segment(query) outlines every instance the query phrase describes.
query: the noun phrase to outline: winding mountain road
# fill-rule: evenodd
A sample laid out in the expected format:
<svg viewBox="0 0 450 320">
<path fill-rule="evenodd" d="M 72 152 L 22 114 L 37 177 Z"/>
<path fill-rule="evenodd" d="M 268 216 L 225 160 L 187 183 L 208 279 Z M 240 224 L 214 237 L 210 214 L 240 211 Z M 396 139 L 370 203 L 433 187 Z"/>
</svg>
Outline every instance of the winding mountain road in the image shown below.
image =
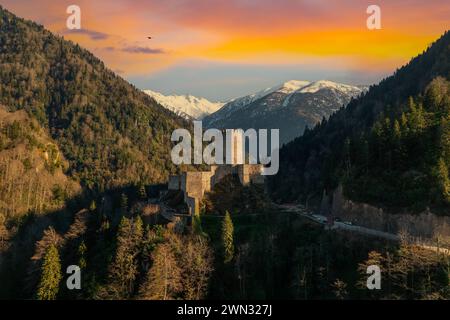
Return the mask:
<svg viewBox="0 0 450 320">
<path fill-rule="evenodd" d="M 328 230 L 339 229 L 351 232 L 355 232 L 363 235 L 372 236 L 392 241 L 400 241 L 400 236 L 398 235 L 360 226 L 354 225 L 348 222 L 342 222 L 334 221 Z M 325 226 L 328 222 L 328 218 L 326 216 L 314 214 L 301 205 L 289 204 L 282 205 L 274 205 L 278 208 L 283 211 L 291 213 L 298 214 L 312 221 Z M 424 249 L 434 251 L 434 252 L 450 256 L 450 249 L 422 244 L 418 244 L 416 245 Z"/>
</svg>

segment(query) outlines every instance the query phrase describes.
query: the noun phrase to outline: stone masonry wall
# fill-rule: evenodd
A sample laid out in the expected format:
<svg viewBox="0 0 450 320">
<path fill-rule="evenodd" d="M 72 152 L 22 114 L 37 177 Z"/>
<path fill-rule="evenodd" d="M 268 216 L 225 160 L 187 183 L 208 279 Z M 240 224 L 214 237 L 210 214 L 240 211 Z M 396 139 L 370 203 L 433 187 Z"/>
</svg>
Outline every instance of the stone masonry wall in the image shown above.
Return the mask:
<svg viewBox="0 0 450 320">
<path fill-rule="evenodd" d="M 221 165 L 219 166 L 212 166 L 210 171 L 204 172 L 185 172 L 179 176 L 170 176 L 168 186 L 169 190 L 182 190 L 184 193 L 184 199 L 192 214 L 199 214 L 199 203 L 204 196 L 205 192 L 208 192 L 227 175 L 238 174 L 240 180 L 243 185 L 246 185 L 250 183 L 264 183 L 264 178 L 261 174 L 261 165 L 240 165 L 236 166 L 228 165 Z"/>
</svg>

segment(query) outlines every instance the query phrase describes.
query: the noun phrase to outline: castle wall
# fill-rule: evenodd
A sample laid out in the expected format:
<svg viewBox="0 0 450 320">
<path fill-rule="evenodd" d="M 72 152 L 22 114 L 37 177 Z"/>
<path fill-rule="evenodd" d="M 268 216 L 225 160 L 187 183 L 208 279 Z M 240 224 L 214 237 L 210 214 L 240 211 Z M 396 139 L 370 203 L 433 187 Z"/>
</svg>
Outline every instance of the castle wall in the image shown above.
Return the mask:
<svg viewBox="0 0 450 320">
<path fill-rule="evenodd" d="M 186 180 L 187 182 L 186 172 L 182 173 L 179 177 L 180 179 L 180 183 L 181 189 L 185 194 L 186 192 Z"/>
<path fill-rule="evenodd" d="M 238 172 L 237 171 L 236 167 L 229 165 L 222 165 L 218 167 L 217 168 L 213 176 L 212 175 L 212 180 L 211 187 L 213 187 L 222 180 L 225 176 L 230 175 L 236 174 Z"/>
<path fill-rule="evenodd" d="M 198 215 L 200 212 L 200 206 L 199 204 L 200 202 L 198 198 L 187 196 L 185 199 L 185 201 L 189 209 L 189 213 L 191 216 Z"/>
<path fill-rule="evenodd" d="M 247 185 L 251 183 L 258 184 L 263 184 L 264 182 L 264 176 L 261 175 L 262 166 L 258 164 L 255 165 L 251 164 L 245 164 L 237 167 L 237 170 L 240 181 L 243 185 Z"/>
<path fill-rule="evenodd" d="M 171 190 L 180 190 L 181 188 L 181 176 L 179 175 L 174 175 L 169 177 L 168 189 Z"/>
<path fill-rule="evenodd" d="M 202 172 L 186 172 L 185 174 L 186 178 L 185 189 L 185 193 L 189 196 L 197 198 L 202 198 L 204 193 L 203 186 L 203 177 Z"/>
<path fill-rule="evenodd" d="M 211 182 L 213 174 L 212 172 L 202 172 L 202 194 L 204 195 L 205 192 L 207 192 L 211 191 L 212 185 L 211 187 Z"/>
<path fill-rule="evenodd" d="M 169 190 L 181 190 L 184 194 L 184 200 L 189 208 L 190 214 L 199 214 L 199 206 L 201 199 L 203 199 L 205 192 L 210 192 L 213 187 L 228 175 L 238 175 L 241 182 L 244 186 L 250 183 L 255 183 L 257 184 L 264 183 L 264 178 L 261 174 L 261 165 L 240 165 L 236 166 L 232 165 L 221 165 L 219 166 L 212 166 L 210 171 L 200 172 L 185 172 L 179 176 L 170 176 L 168 186 Z"/>
</svg>

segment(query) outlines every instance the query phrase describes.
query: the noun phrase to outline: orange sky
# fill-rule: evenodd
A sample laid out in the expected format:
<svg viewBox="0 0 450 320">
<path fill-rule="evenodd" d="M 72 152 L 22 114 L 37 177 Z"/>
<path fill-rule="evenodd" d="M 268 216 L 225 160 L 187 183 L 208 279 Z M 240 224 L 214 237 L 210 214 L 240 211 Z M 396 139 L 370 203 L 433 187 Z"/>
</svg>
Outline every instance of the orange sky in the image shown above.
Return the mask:
<svg viewBox="0 0 450 320">
<path fill-rule="evenodd" d="M 367 74 L 367 82 L 371 82 L 382 76 L 388 74 L 422 51 L 446 30 L 450 29 L 450 1 L 436 0 L 395 0 L 375 1 L 353 0 L 139 0 L 73 0 L 69 1 L 39 0 L 0 0 L 1 5 L 18 15 L 41 23 L 51 30 L 81 44 L 103 59 L 110 68 L 145 87 L 145 80 L 157 87 L 162 86 L 162 79 L 158 85 L 158 77 L 170 80 L 169 75 L 177 77 L 177 68 L 187 68 L 190 64 L 201 65 L 202 71 L 210 65 L 215 67 L 229 64 L 233 68 L 249 68 L 260 65 L 269 66 L 274 69 L 280 66 L 298 66 L 299 74 L 298 78 L 302 78 L 302 66 L 308 66 L 311 73 L 315 66 L 322 71 L 312 77 L 329 78 L 338 73 L 359 72 L 358 81 L 364 81 L 362 74 Z M 81 7 L 83 33 L 69 34 L 66 27 L 66 7 L 72 3 Z M 382 12 L 382 30 L 369 31 L 366 27 L 366 7 L 371 4 L 380 5 Z M 328 76 L 327 69 L 335 71 Z M 146 36 L 153 36 L 151 41 Z M 236 82 L 240 79 L 229 79 Z M 348 82 L 355 82 L 349 78 Z"/>
</svg>

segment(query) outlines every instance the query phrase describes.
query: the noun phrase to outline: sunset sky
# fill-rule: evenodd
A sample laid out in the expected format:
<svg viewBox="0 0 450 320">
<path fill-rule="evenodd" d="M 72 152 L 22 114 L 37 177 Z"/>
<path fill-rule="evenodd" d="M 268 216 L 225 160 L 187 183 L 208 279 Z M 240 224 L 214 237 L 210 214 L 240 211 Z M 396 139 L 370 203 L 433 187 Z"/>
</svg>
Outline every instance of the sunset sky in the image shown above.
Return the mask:
<svg viewBox="0 0 450 320">
<path fill-rule="evenodd" d="M 165 93 L 192 94 L 206 97 L 213 100 L 224 100 L 256 91 L 291 79 L 306 80 L 324 79 L 353 84 L 369 84 L 377 82 L 421 52 L 450 27 L 450 1 L 438 0 L 390 0 L 376 1 L 354 0 L 140 0 L 0 0 L 2 6 L 20 16 L 39 22 L 49 29 L 87 48 L 103 60 L 113 70 L 142 89 L 151 89 Z M 67 7 L 73 4 L 80 6 L 82 15 L 82 31 L 70 32 L 66 29 Z M 380 5 L 382 12 L 382 30 L 371 31 L 366 28 L 367 8 L 371 4 Z"/>
</svg>

